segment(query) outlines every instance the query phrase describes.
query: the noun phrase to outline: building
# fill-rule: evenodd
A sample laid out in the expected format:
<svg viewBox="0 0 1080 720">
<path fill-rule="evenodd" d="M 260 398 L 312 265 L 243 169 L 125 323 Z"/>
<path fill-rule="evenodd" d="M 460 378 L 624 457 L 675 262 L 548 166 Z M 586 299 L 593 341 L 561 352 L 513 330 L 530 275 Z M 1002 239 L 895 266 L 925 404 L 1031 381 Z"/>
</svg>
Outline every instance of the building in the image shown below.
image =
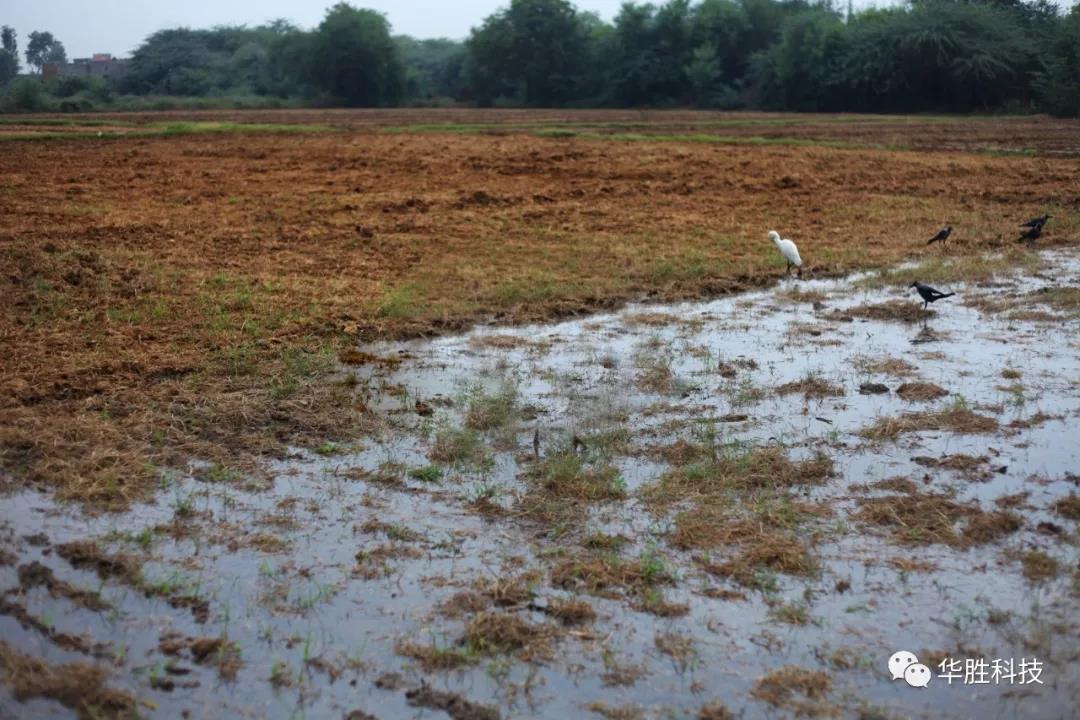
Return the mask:
<svg viewBox="0 0 1080 720">
<path fill-rule="evenodd" d="M 86 78 L 97 77 L 107 80 L 117 79 L 125 73 L 129 60 L 113 58 L 109 53 L 97 53 L 89 58 L 77 58 L 68 63 L 46 63 L 42 69 L 42 78 L 47 81 L 57 76 Z"/>
</svg>

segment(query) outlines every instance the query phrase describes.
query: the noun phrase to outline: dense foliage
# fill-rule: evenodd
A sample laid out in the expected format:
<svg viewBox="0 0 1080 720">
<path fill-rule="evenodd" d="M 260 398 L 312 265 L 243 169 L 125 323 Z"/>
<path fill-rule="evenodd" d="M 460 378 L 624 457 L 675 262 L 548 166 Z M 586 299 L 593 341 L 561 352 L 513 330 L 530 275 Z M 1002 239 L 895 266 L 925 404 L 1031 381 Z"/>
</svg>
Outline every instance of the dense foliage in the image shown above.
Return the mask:
<svg viewBox="0 0 1080 720">
<path fill-rule="evenodd" d="M 828 0 L 668 0 L 660 4 L 626 2 L 610 24 L 564 0 L 510 0 L 509 4 L 481 21 L 464 41 L 394 37 L 383 15 L 341 3 L 332 7 L 319 27 L 307 32 L 283 21 L 257 27 L 177 28 L 153 33 L 133 54 L 128 72 L 116 88 L 74 88 L 100 99 L 113 90 L 133 96 L 224 98 L 258 104 L 273 101 L 360 106 L 469 103 L 520 106 L 682 106 L 819 111 L 1047 111 L 1063 115 L 1080 115 L 1080 6 L 1063 15 L 1049 0 L 915 0 L 898 7 L 842 13 Z M 32 33 L 26 60 L 37 67 L 64 50 L 48 33 Z M 0 53 L 0 84 L 11 79 L 18 63 L 13 32 Z M 57 87 L 50 94 L 64 97 L 65 88 Z"/>
</svg>

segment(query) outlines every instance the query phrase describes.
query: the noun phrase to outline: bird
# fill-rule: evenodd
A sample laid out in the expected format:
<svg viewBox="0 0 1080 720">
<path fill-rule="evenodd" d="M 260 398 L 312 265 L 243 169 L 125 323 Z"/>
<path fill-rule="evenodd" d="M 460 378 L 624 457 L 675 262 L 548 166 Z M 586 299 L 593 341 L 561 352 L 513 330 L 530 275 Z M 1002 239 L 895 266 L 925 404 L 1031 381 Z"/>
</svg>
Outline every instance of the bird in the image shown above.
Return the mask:
<svg viewBox="0 0 1080 720">
<path fill-rule="evenodd" d="M 1050 218 L 1054 217 L 1048 213 L 1043 215 L 1032 219 L 1022 224 L 1021 227 L 1033 228 L 1037 227 L 1042 228 Z"/>
<path fill-rule="evenodd" d="M 924 301 L 924 311 L 929 304 L 941 299 L 953 296 L 956 293 L 944 293 L 934 288 L 917 281 L 908 286 L 915 288 Z"/>
<path fill-rule="evenodd" d="M 1025 241 L 1032 245 L 1037 238 L 1041 236 L 1043 226 L 1041 225 L 1035 225 L 1021 235 L 1015 242 L 1023 242 Z"/>
<path fill-rule="evenodd" d="M 797 268 L 797 274 L 801 279 L 801 267 L 803 263 L 798 250 L 794 242 L 789 239 L 781 239 L 780 235 L 775 231 L 769 231 L 769 236 L 776 245 L 780 252 L 787 262 L 786 274 L 790 274 L 790 271 L 793 266 Z"/>
<path fill-rule="evenodd" d="M 949 237 L 952 231 L 952 226 L 946 225 L 932 238 L 927 243 L 928 246 L 936 242 L 940 242 L 944 243 Z"/>
</svg>

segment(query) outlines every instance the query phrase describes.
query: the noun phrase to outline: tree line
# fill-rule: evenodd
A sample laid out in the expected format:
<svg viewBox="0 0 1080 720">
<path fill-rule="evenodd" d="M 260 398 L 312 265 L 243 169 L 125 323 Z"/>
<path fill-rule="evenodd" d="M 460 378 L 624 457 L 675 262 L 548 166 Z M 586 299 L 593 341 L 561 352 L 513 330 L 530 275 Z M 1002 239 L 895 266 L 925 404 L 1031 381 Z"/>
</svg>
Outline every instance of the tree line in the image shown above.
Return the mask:
<svg viewBox="0 0 1080 720">
<path fill-rule="evenodd" d="M 580 10 L 567 0 L 513 0 L 475 26 L 466 40 L 420 40 L 394 33 L 383 14 L 339 2 L 316 28 L 306 31 L 284 20 L 256 27 L 178 28 L 155 32 L 134 51 L 127 72 L 107 88 L 65 79 L 50 91 L 61 97 L 88 96 L 101 102 L 116 94 L 132 97 L 249 98 L 254 102 L 367 107 L 376 106 L 466 104 L 485 106 L 752 108 L 801 111 L 921 112 L 1044 111 L 1066 116 L 1080 115 L 1080 6 L 1064 14 L 1048 0 L 912 0 L 899 7 L 854 11 L 825 0 L 669 0 L 660 4 L 625 2 L 612 23 Z M 0 82 L 13 76 L 14 34 L 6 27 L 0 57 Z M 35 59 L 64 50 L 50 35 L 47 48 L 37 41 Z"/>
</svg>

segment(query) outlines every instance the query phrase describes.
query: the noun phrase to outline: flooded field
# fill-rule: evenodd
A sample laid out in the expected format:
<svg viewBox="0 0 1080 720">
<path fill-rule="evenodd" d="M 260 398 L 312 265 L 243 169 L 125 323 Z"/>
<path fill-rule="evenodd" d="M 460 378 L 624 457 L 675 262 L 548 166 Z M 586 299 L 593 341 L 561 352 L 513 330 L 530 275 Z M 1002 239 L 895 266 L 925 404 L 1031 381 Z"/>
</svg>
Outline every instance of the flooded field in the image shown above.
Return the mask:
<svg viewBox="0 0 1080 720">
<path fill-rule="evenodd" d="M 1069 717 L 1080 702 L 1080 534 L 1080 442 L 1080 253 L 1060 248 L 979 281 L 933 284 L 958 293 L 924 311 L 910 283 L 918 267 L 832 279 L 785 280 L 773 288 L 692 303 L 643 304 L 554 324 L 480 327 L 461 335 L 362 345 L 344 353 L 328 381 L 363 408 L 364 430 L 351 440 L 291 451 L 258 474 L 214 462 L 192 462 L 186 472 L 161 470 L 155 499 L 115 514 L 56 504 L 50 494 L 11 485 L 0 519 L 0 661 L 13 681 L 0 694 L 0 715 L 43 718 L 137 713 L 154 717 L 712 718 L 745 717 Z M 910 651 L 933 674 L 926 688 L 891 679 L 889 658 Z M 988 671 L 995 661 L 1014 661 L 1014 677 Z M 963 674 L 985 660 L 985 676 Z"/>
</svg>

